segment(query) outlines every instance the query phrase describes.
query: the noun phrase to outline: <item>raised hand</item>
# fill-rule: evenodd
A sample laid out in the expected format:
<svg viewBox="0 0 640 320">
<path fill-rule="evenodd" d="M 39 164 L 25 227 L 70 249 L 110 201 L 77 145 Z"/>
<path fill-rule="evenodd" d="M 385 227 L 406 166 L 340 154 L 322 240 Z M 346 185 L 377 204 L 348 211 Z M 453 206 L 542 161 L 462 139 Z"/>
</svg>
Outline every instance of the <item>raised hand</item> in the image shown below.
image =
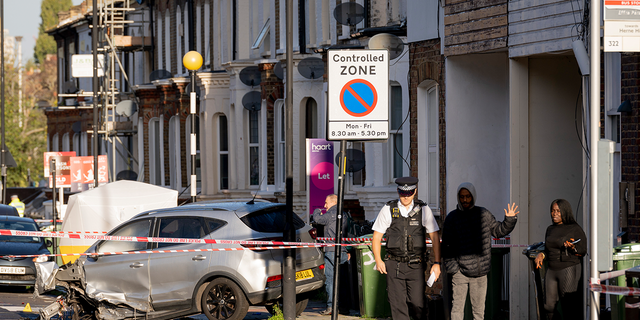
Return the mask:
<svg viewBox="0 0 640 320">
<path fill-rule="evenodd" d="M 514 203 L 512 205 L 508 204 L 508 210 L 506 209 L 504 209 L 505 213 L 505 215 L 511 217 L 515 216 L 520 212 L 515 210 L 519 209 L 518 208 L 514 201 Z"/>
</svg>

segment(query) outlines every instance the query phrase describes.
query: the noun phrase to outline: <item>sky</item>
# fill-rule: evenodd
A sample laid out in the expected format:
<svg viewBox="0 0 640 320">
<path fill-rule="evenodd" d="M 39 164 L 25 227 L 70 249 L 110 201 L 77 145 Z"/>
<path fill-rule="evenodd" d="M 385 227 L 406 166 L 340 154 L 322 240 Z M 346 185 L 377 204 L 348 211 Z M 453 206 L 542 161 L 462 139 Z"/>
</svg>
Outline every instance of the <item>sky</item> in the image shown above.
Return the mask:
<svg viewBox="0 0 640 320">
<path fill-rule="evenodd" d="M 4 14 L 5 18 L 4 27 L 8 31 L 10 36 L 23 36 L 22 45 L 22 55 L 23 63 L 32 58 L 36 39 L 38 35 L 38 29 L 41 21 L 40 14 L 41 0 L 4 0 Z M 74 6 L 80 4 L 83 0 L 72 0 Z"/>
</svg>

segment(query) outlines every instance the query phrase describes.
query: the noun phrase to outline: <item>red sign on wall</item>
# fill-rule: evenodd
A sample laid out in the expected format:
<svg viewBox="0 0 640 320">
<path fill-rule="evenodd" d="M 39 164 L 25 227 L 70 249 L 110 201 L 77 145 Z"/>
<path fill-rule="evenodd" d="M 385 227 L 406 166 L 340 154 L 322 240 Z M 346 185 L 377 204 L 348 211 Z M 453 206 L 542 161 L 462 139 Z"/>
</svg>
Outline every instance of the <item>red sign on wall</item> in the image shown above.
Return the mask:
<svg viewBox="0 0 640 320">
<path fill-rule="evenodd" d="M 56 162 L 56 188 L 71 187 L 70 166 L 70 158 L 76 156 L 75 150 L 70 152 L 44 152 L 44 176 L 49 178 L 49 187 L 53 187 L 53 181 L 51 175 L 50 160 L 55 158 Z"/>
<path fill-rule="evenodd" d="M 71 192 L 88 190 L 93 186 L 95 177 L 94 170 L 94 156 L 84 156 L 82 157 L 72 157 L 70 170 L 71 174 Z M 98 155 L 98 184 L 104 184 L 108 182 L 108 164 L 106 155 Z"/>
</svg>

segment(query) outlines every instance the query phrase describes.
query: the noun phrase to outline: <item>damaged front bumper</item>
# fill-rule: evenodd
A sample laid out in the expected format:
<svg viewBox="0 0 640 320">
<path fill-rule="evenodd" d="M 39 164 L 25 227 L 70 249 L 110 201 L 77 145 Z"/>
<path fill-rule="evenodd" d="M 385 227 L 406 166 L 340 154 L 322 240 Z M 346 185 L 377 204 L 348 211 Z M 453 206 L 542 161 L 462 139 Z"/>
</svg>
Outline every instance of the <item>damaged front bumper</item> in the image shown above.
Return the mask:
<svg viewBox="0 0 640 320">
<path fill-rule="evenodd" d="M 40 319 L 48 320 L 57 315 L 62 316 L 66 313 L 72 313 L 80 315 L 88 315 L 96 319 L 113 320 L 140 317 L 153 311 L 148 301 L 129 301 L 124 293 L 112 292 L 100 292 L 87 283 L 83 265 L 86 260 L 83 257 L 70 264 L 60 267 L 54 262 L 48 262 L 36 263 L 37 274 L 34 295 L 38 296 L 56 289 L 66 291 L 66 295 L 58 297 L 55 302 L 40 310 Z"/>
</svg>

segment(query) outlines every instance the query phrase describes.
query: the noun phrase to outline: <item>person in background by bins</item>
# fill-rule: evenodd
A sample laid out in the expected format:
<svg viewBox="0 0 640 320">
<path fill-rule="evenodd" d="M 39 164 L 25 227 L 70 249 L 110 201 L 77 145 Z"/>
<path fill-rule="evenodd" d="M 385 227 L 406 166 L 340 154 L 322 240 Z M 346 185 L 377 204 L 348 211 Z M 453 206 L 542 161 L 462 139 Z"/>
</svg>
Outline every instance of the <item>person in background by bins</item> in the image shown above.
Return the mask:
<svg viewBox="0 0 640 320">
<path fill-rule="evenodd" d="M 508 210 L 505 208 L 505 218 L 503 222 L 497 222 L 493 214 L 485 208 L 474 205 L 477 199 L 475 187 L 471 183 L 465 182 L 458 187 L 457 196 L 458 203 L 457 208 L 449 213 L 445 220 L 443 229 L 442 242 L 443 257 L 447 274 L 451 275 L 453 290 L 452 296 L 453 304 L 451 311 L 451 320 L 463 320 L 464 310 L 467 294 L 469 292 L 474 320 L 483 320 L 484 316 L 487 287 L 487 278 L 491 265 L 491 237 L 501 238 L 509 234 L 515 227 L 517 220 L 517 206 L 508 204 Z"/>
<path fill-rule="evenodd" d="M 316 224 L 323 225 L 324 227 L 324 237 L 335 238 L 336 236 L 337 212 L 337 204 L 338 198 L 336 194 L 331 194 L 326 197 L 324 207 L 327 212 L 318 214 L 314 210 L 313 219 Z M 323 315 L 332 315 L 333 297 L 333 280 L 336 273 L 340 270 L 334 266 L 335 252 L 335 246 L 328 246 L 324 247 L 325 273 L 326 279 L 325 284 L 325 288 L 328 295 L 327 308 L 319 313 Z M 341 248 L 340 264 L 347 262 L 350 257 L 346 250 L 346 246 Z M 347 224 L 343 214 L 342 224 L 343 230 Z"/>
<path fill-rule="evenodd" d="M 15 207 L 18 212 L 20 217 L 24 217 L 25 205 L 23 202 L 20 201 L 18 195 L 12 195 L 11 198 L 12 201 L 8 204 L 11 206 Z"/>
<path fill-rule="evenodd" d="M 581 259 L 587 252 L 587 240 L 584 231 L 574 219 L 570 203 L 564 199 L 556 199 L 551 203 L 550 212 L 552 223 L 546 230 L 545 241 L 545 251 L 538 254 L 535 259 L 536 268 L 542 267 L 543 261 L 547 259 L 548 267 L 545 277 L 545 302 L 544 307 L 547 314 L 547 319 L 553 319 L 554 311 L 559 299 L 564 307 L 563 319 L 579 319 L 582 314 L 572 308 L 581 305 L 580 295 L 577 291 L 582 269 Z"/>
<path fill-rule="evenodd" d="M 424 302 L 425 290 L 425 268 L 428 260 L 426 250 L 426 232 L 432 240 L 432 249 L 435 261 L 430 271 L 436 281 L 440 274 L 440 247 L 439 228 L 431 210 L 427 204 L 415 198 L 417 187 L 418 179 L 414 177 L 403 177 L 395 180 L 398 188 L 399 199 L 389 201 L 380 211 L 373 226 L 372 249 L 376 263 L 376 269 L 382 274 L 386 274 L 388 299 L 390 304 L 392 319 L 397 320 L 407 320 L 411 317 L 415 320 L 427 319 L 427 307 Z M 386 257 L 381 257 L 381 239 L 386 232 Z"/>
</svg>

